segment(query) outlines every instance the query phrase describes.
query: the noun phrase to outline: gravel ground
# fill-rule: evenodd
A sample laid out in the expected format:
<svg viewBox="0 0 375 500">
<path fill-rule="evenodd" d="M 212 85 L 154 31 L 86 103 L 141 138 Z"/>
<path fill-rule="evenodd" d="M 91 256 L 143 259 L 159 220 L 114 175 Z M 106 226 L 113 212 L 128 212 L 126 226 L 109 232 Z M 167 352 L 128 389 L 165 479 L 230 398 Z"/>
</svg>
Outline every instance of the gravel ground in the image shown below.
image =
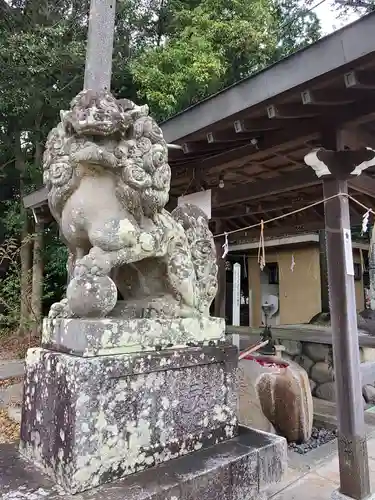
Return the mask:
<svg viewBox="0 0 375 500">
<path fill-rule="evenodd" d="M 12 391 L 12 389 L 17 387 L 22 381 L 24 377 L 8 377 L 10 378 L 0 380 L 0 444 L 7 443 L 11 443 L 19 439 L 20 427 L 19 423 L 9 417 L 8 411 L 10 406 L 14 406 L 14 410 L 20 406 L 21 402 L 18 396 L 7 401 L 3 408 L 1 408 L 2 401 L 1 400 L 6 393 L 6 391 Z M 18 395 L 19 390 L 15 391 Z"/>
<path fill-rule="evenodd" d="M 296 443 L 289 443 L 288 448 L 300 454 L 305 454 L 312 450 L 317 448 L 337 438 L 337 431 L 335 430 L 320 428 L 313 427 L 312 431 L 312 435 L 310 439 L 305 443 L 298 444 Z"/>
<path fill-rule="evenodd" d="M 12 377 L 9 377 L 5 379 L 0 379 L 0 388 L 4 389 L 16 384 L 19 383 L 23 382 L 23 376 L 16 376 Z"/>
<path fill-rule="evenodd" d="M 0 412 L 0 444 L 16 442 L 19 439 L 20 425 L 13 420 L 9 418 L 7 409 L 2 409 Z"/>
</svg>

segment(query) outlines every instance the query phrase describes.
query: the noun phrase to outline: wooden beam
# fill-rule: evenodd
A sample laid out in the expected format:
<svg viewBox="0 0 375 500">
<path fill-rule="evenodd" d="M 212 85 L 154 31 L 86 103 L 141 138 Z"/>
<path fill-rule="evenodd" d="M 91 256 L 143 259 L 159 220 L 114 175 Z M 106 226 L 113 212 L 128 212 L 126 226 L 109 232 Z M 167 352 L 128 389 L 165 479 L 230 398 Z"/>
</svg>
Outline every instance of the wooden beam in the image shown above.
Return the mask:
<svg viewBox="0 0 375 500">
<path fill-rule="evenodd" d="M 370 198 L 375 198 L 375 179 L 367 174 L 363 173 L 359 176 L 353 176 L 348 180 L 348 184 L 350 188 L 358 192 L 366 195 L 372 197 Z"/>
<path fill-rule="evenodd" d="M 270 105 L 266 107 L 268 118 L 272 120 L 277 119 L 292 119 L 308 117 L 313 117 L 319 114 L 319 110 L 313 108 L 309 108 L 302 105 L 296 104 L 285 104 L 281 105 Z"/>
<path fill-rule="evenodd" d="M 35 208 L 48 203 L 48 192 L 46 187 L 43 187 L 27 195 L 23 198 L 23 203 L 25 208 Z"/>
<path fill-rule="evenodd" d="M 263 157 L 266 151 L 271 155 L 276 151 L 289 148 L 302 141 L 310 140 L 319 136 L 316 124 L 310 122 L 305 123 L 299 123 L 297 127 L 292 127 L 274 132 L 266 136 L 254 145 L 250 143 L 237 147 L 230 148 L 199 163 L 192 163 L 191 167 L 209 168 L 219 166 L 227 168 L 238 163 L 239 158 L 244 160 L 248 157 L 255 161 L 259 158 Z"/>
<path fill-rule="evenodd" d="M 314 198 L 301 198 L 296 200 L 292 199 L 287 200 L 283 199 L 278 201 L 272 202 L 266 201 L 252 205 L 246 203 L 246 207 L 240 205 L 237 210 L 233 208 L 218 208 L 213 211 L 213 219 L 218 218 L 216 219 L 227 220 L 234 219 L 240 217 L 246 217 L 264 214 L 266 212 L 268 213 L 280 210 L 285 210 L 292 211 L 313 203 L 318 199 L 318 195 Z"/>
<path fill-rule="evenodd" d="M 265 226 L 264 235 L 266 240 L 269 238 L 275 238 L 289 236 L 294 236 L 298 234 L 311 233 L 319 230 L 324 227 L 324 221 L 315 221 L 311 220 L 306 222 L 303 224 L 291 224 L 290 221 L 279 227 L 271 227 Z M 230 245 L 235 245 L 250 243 L 259 241 L 260 230 L 258 228 L 245 231 L 241 231 L 228 235 Z M 284 221 L 288 221 L 287 217 Z"/>
<path fill-rule="evenodd" d="M 307 233 L 323 230 L 325 227 L 325 223 L 324 219 L 311 218 L 311 215 L 306 217 L 306 214 L 302 223 L 300 223 L 292 216 L 286 217 L 280 220 L 281 224 L 280 227 L 265 225 L 264 234 L 265 238 L 275 238 Z M 250 242 L 259 241 L 260 229 L 259 227 L 253 229 L 249 229 L 228 235 L 229 243 L 232 244 L 241 244 Z M 353 226 L 361 223 L 362 217 L 355 214 L 352 210 L 350 219 Z M 242 227 L 249 226 L 253 224 L 242 224 Z M 253 223 L 255 224 L 261 222 L 259 221 Z"/>
<path fill-rule="evenodd" d="M 305 164 L 303 162 L 299 161 L 296 160 L 291 157 L 290 154 L 285 153 L 281 153 L 275 152 L 274 155 L 291 163 L 294 165 L 301 167 L 305 166 Z"/>
<path fill-rule="evenodd" d="M 229 168 L 233 165 L 238 163 L 239 158 L 245 162 L 246 159 L 256 160 L 263 157 L 266 152 L 270 154 L 290 148 L 297 144 L 317 139 L 320 135 L 322 122 L 330 122 L 330 128 L 336 129 L 341 128 L 346 124 L 363 122 L 375 113 L 375 100 L 370 102 L 366 99 L 361 101 L 334 111 L 334 115 L 329 113 L 317 122 L 314 120 L 302 120 L 282 129 L 264 135 L 259 141 L 256 148 L 251 144 L 247 144 L 224 151 L 205 160 L 200 163 L 200 168 L 208 168 L 218 166 Z M 193 167 L 199 167 L 198 162 L 190 166 Z"/>
<path fill-rule="evenodd" d="M 301 98 L 303 105 L 311 106 L 316 105 L 335 106 L 349 103 L 355 101 L 358 96 L 355 96 L 349 89 L 345 90 L 313 90 L 307 89 L 301 92 Z"/>
<path fill-rule="evenodd" d="M 230 130 L 225 130 L 227 131 L 211 132 L 206 134 L 208 144 L 217 143 L 240 142 L 245 141 L 249 142 L 251 138 L 248 134 L 240 135 L 235 132 Z"/>
<path fill-rule="evenodd" d="M 375 148 L 375 137 L 371 133 L 367 131 L 364 125 L 359 124 L 351 127 L 346 127 L 341 129 L 338 134 L 339 134 L 338 140 L 340 143 L 342 149 L 346 148 L 353 149 L 359 149 L 364 147 L 368 147 Z"/>
<path fill-rule="evenodd" d="M 344 83 L 347 88 L 358 89 L 366 89 L 371 90 L 375 89 L 375 74 L 371 71 L 365 71 L 355 70 L 357 71 L 352 71 L 345 73 L 344 78 Z"/>
<path fill-rule="evenodd" d="M 370 196 L 363 193 L 360 194 L 360 200 L 358 201 L 362 201 L 365 206 L 370 208 L 374 210 L 375 206 L 375 202 L 374 198 Z M 360 214 L 361 217 L 363 217 L 363 210 L 361 207 L 357 205 L 356 209 Z M 353 210 L 354 206 L 354 202 L 351 207 L 351 210 Z M 356 196 L 356 199 L 358 199 L 358 196 Z"/>
<path fill-rule="evenodd" d="M 219 152 L 225 149 L 225 145 L 221 144 L 214 144 L 210 143 L 209 146 L 206 141 L 193 141 L 189 142 L 182 143 L 182 149 L 185 155 L 189 154 L 200 153 L 212 153 Z"/>
<path fill-rule="evenodd" d="M 260 132 L 270 130 L 275 130 L 280 128 L 283 124 L 283 122 L 276 122 L 272 121 L 267 118 L 258 118 L 254 119 L 237 120 L 233 123 L 234 129 L 237 134 L 249 133 Z M 288 121 L 288 125 L 290 124 Z"/>
<path fill-rule="evenodd" d="M 175 176 L 179 176 L 177 169 L 179 167 L 186 167 L 184 166 L 191 167 L 193 164 L 195 169 L 199 162 L 212 157 L 212 155 L 221 151 L 225 151 L 225 147 L 221 146 L 221 148 L 219 148 L 215 151 L 209 150 L 204 152 L 200 151 L 196 151 L 195 153 L 191 153 L 181 156 L 177 158 L 169 159 L 169 164 L 173 168 Z M 238 147 L 238 144 L 233 146 L 234 147 Z"/>
<path fill-rule="evenodd" d="M 321 182 L 310 169 L 306 167 L 299 170 L 292 174 L 283 175 L 271 180 L 264 180 L 246 184 L 234 188 L 217 190 L 217 207 L 233 205 L 243 202 L 263 197 L 290 191 L 291 190 L 296 190 L 315 185 L 321 184 Z"/>
<path fill-rule="evenodd" d="M 54 219 L 47 204 L 43 204 L 31 209 L 33 213 L 34 219 L 36 224 L 39 224 L 46 225 L 53 221 L 54 221 Z"/>
</svg>

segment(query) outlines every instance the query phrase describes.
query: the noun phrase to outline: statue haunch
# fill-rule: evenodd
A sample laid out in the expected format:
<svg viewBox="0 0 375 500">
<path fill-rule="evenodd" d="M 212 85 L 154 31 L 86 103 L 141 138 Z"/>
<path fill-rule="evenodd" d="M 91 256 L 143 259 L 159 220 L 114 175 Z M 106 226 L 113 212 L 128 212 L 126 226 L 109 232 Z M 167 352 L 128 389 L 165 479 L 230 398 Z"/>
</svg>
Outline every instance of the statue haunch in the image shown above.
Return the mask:
<svg viewBox="0 0 375 500">
<path fill-rule="evenodd" d="M 95 93 L 86 89 L 73 100 L 69 111 L 61 113 L 61 122 L 49 134 L 43 159 L 44 181 L 47 187 L 50 210 L 59 225 L 61 235 L 69 250 L 68 268 L 69 278 L 66 298 L 51 307 L 49 317 L 182 317 L 209 314 L 209 308 L 217 290 L 217 271 L 215 247 L 206 216 L 197 206 L 185 205 L 177 208 L 170 214 L 164 208 L 168 200 L 171 176 L 167 146 L 160 128 L 148 114 L 148 106 L 137 106 L 129 100 L 117 100 L 108 92 Z M 124 300 L 118 301 L 118 291 Z"/>
</svg>

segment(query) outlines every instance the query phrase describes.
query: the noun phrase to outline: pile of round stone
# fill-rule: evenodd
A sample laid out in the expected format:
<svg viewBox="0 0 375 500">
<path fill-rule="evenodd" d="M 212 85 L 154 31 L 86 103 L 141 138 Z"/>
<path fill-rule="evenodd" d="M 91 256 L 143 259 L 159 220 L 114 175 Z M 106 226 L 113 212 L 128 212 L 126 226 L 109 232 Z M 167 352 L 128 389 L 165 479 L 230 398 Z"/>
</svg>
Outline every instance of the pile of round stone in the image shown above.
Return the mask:
<svg viewBox="0 0 375 500">
<path fill-rule="evenodd" d="M 312 432 L 311 438 L 307 442 L 299 444 L 292 442 L 288 444 L 289 449 L 290 449 L 297 453 L 301 454 L 305 454 L 337 438 L 337 430 L 328 429 L 320 428 L 313 427 Z"/>
</svg>

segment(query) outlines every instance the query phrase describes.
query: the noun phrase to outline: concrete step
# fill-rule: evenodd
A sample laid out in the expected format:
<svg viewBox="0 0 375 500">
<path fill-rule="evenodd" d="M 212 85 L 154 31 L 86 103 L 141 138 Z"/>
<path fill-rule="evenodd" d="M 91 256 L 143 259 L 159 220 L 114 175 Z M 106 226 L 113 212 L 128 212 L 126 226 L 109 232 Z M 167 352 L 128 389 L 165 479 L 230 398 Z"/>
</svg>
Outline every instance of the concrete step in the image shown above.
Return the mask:
<svg viewBox="0 0 375 500">
<path fill-rule="evenodd" d="M 0 380 L 4 380 L 13 377 L 22 376 L 24 373 L 24 361 L 22 360 L 0 360 Z"/>
<path fill-rule="evenodd" d="M 113 500 L 181 499 L 188 500 L 206 499 L 213 500 L 224 500 L 263 499 L 268 488 L 275 483 L 281 481 L 286 471 L 286 441 L 282 438 L 248 429 L 243 429 L 239 436 L 226 442 L 187 455 L 178 459 L 170 460 L 160 465 L 97 488 L 78 494 L 80 500 L 97 500 L 105 498 Z M 62 492 L 33 465 L 23 460 L 14 446 L 0 445 L 0 491 L 5 492 L 8 499 L 14 498 L 60 500 Z M 78 497 L 67 493 L 62 495 L 65 500 L 73 500 Z"/>
</svg>

